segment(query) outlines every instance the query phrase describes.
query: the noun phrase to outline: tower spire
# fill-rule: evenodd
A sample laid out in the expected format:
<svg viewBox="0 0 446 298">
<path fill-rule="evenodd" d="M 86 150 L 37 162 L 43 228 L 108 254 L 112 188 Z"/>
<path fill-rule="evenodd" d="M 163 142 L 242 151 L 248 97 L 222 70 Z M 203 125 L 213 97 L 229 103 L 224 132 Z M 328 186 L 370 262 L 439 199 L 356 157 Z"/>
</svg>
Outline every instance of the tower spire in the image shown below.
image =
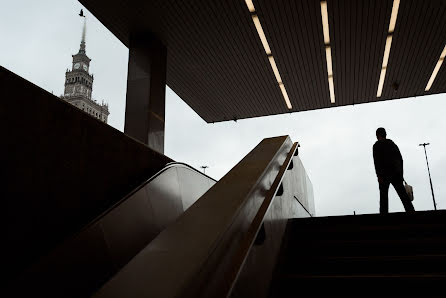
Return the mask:
<svg viewBox="0 0 446 298">
<path fill-rule="evenodd" d="M 83 17 L 84 20 L 82 34 L 80 46 L 79 53 L 84 54 L 86 54 L 85 45 L 86 29 L 86 17 L 83 15 L 80 16 Z"/>
</svg>

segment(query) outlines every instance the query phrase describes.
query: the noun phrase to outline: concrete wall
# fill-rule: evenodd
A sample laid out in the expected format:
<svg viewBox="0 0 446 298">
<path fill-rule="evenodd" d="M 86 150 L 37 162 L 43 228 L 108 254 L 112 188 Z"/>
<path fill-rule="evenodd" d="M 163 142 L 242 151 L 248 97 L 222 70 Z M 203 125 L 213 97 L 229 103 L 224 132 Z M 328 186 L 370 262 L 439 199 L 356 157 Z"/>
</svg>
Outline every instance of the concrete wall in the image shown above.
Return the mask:
<svg viewBox="0 0 446 298">
<path fill-rule="evenodd" d="M 2 213 L 6 221 L 6 230 L 3 247 L 6 251 L 2 268 L 10 277 L 81 228 L 114 203 L 121 199 L 142 182 L 153 175 L 171 160 L 85 113 L 66 102 L 8 71 L 0 66 L 0 88 L 2 95 L 0 102 L 0 125 L 2 129 L 1 170 L 2 181 L 1 194 Z"/>
</svg>

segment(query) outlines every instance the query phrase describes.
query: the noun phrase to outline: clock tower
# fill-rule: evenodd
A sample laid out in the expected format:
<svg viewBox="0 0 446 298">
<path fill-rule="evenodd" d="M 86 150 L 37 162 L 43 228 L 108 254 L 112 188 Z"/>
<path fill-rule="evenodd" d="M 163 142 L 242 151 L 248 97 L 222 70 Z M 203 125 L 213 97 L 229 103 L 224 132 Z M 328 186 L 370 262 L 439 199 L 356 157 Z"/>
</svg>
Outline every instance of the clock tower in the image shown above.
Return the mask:
<svg viewBox="0 0 446 298">
<path fill-rule="evenodd" d="M 64 93 L 61 98 L 67 101 L 87 113 L 104 122 L 106 122 L 109 114 L 108 105 L 103 103 L 101 104 L 92 99 L 93 75 L 89 73 L 90 62 L 91 60 L 86 54 L 86 45 L 85 41 L 86 31 L 86 19 L 84 16 L 84 22 L 80 47 L 78 53 L 72 56 L 72 65 L 71 70 L 67 70 L 65 74 L 65 84 Z"/>
</svg>

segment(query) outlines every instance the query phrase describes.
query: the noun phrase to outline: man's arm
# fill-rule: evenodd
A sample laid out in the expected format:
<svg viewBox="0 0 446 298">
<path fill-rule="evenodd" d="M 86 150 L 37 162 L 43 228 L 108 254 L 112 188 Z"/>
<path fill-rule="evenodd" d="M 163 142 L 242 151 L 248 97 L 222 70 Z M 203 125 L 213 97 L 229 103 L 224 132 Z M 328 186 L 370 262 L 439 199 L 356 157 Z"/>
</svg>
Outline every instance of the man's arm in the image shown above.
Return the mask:
<svg viewBox="0 0 446 298">
<path fill-rule="evenodd" d="M 397 153 L 395 153 L 398 160 L 400 164 L 400 169 L 402 177 L 403 175 L 403 159 L 400 151 L 398 146 L 394 143 L 395 151 Z"/>
<path fill-rule="evenodd" d="M 376 144 L 373 147 L 373 154 L 375 169 L 379 182 L 382 176 L 382 159 L 381 155 L 378 150 Z"/>
</svg>

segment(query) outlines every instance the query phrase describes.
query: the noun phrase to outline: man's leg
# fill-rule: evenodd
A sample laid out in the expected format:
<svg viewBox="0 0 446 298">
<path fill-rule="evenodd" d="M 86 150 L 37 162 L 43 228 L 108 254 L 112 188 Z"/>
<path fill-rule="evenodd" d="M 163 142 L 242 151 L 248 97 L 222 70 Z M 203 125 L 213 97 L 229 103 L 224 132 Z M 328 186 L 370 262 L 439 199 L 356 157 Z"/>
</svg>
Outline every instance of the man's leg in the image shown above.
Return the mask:
<svg viewBox="0 0 446 298">
<path fill-rule="evenodd" d="M 415 210 L 409 196 L 406 191 L 403 184 L 403 179 L 399 178 L 395 179 L 392 179 L 391 183 L 395 189 L 401 200 L 406 212 L 411 212 L 415 211 Z"/>
<path fill-rule="evenodd" d="M 387 179 L 383 179 L 382 182 L 379 183 L 380 195 L 380 213 L 383 214 L 388 214 L 388 192 L 390 181 Z"/>
</svg>

